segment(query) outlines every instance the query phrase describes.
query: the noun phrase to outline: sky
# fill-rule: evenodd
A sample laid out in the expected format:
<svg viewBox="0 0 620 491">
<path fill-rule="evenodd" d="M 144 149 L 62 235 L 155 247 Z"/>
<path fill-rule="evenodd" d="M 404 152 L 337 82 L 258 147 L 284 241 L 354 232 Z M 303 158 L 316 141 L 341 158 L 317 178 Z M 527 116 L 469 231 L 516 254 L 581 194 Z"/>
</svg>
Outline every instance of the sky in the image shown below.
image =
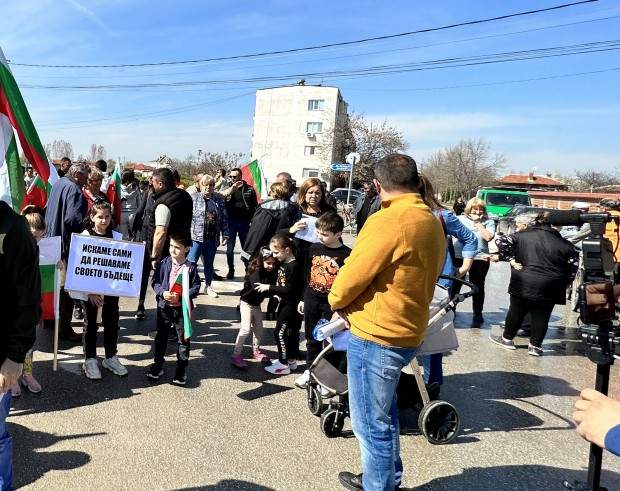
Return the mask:
<svg viewBox="0 0 620 491">
<path fill-rule="evenodd" d="M 92 143 L 105 146 L 108 158 L 147 163 L 164 154 L 181 159 L 200 151 L 250 153 L 256 89 L 295 84 L 303 77 L 307 83 L 338 87 L 351 112 L 363 113 L 367 121 L 393 124 L 403 135 L 410 155 L 420 162 L 463 139 L 482 137 L 506 159 L 505 173 L 570 174 L 577 170 L 620 171 L 620 1 L 602 0 L 578 3 L 567 0 L 518 1 L 463 0 L 392 0 L 382 3 L 369 0 L 314 1 L 265 0 L 261 2 L 212 0 L 161 1 L 157 0 L 0 0 L 4 28 L 0 33 L 0 42 L 43 144 L 62 139 L 72 144 L 76 155 L 87 154 Z M 566 5 L 555 10 L 526 13 Z"/>
</svg>

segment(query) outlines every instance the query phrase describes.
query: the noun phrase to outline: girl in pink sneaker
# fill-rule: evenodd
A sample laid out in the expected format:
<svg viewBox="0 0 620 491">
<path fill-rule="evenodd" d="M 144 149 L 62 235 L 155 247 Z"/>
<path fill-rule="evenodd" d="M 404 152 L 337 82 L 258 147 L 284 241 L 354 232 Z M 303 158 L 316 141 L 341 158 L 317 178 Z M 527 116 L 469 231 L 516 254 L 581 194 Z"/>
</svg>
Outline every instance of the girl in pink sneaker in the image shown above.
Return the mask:
<svg viewBox="0 0 620 491">
<path fill-rule="evenodd" d="M 275 269 L 279 263 L 268 247 L 262 247 L 253 256 L 247 267 L 240 299 L 241 326 L 230 361 L 234 366 L 241 368 L 247 367 L 248 364 L 241 355 L 244 344 L 251 330 L 253 334 L 253 358 L 265 363 L 270 361 L 269 357 L 259 350 L 263 332 L 263 314 L 260 306 L 264 299 L 272 295 L 269 291 L 259 292 L 255 290 L 255 284 L 275 284 L 277 273 Z"/>
<path fill-rule="evenodd" d="M 21 395 L 20 379 L 22 385 L 28 388 L 30 392 L 37 393 L 41 392 L 42 388 L 38 381 L 33 377 L 33 349 L 31 348 L 26 355 L 23 366 L 23 371 L 22 375 L 11 387 L 14 398 Z M 45 233 L 46 227 L 45 221 L 41 209 L 31 205 L 24 208 L 21 213 L 25 217 L 29 224 L 30 230 L 37 243 L 39 243 Z M 62 260 L 56 267 L 64 267 Z"/>
</svg>

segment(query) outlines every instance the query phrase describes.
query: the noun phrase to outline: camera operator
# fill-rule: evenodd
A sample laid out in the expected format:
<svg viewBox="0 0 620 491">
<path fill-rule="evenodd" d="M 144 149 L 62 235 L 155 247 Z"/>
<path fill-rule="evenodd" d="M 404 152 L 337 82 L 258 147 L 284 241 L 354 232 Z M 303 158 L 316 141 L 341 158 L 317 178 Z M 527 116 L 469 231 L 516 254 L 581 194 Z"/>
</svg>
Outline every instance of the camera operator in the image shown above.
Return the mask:
<svg viewBox="0 0 620 491">
<path fill-rule="evenodd" d="M 592 233 L 590 224 L 586 222 L 579 225 L 571 225 L 563 228 L 561 232 L 561 236 L 573 244 L 574 244 L 577 249 L 581 250 L 581 241 Z M 588 203 L 576 201 L 571 206 L 571 210 L 576 210 L 582 213 L 588 213 L 590 206 Z"/>
</svg>

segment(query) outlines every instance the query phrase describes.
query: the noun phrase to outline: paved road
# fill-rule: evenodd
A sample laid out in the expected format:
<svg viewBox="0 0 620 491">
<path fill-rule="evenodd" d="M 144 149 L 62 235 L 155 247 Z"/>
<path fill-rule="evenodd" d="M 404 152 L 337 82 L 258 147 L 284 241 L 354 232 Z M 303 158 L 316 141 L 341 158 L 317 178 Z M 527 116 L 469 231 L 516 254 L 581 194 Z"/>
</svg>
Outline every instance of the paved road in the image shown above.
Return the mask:
<svg viewBox="0 0 620 491">
<path fill-rule="evenodd" d="M 150 384 L 145 375 L 152 356 L 152 341 L 146 333 L 154 328 L 154 298 L 149 298 L 146 321 L 134 320 L 135 301 L 122 300 L 119 354 L 131 373 L 124 379 L 103 370 L 103 381 L 90 381 L 80 372 L 81 348 L 61 343 L 59 371 L 51 371 L 51 334 L 44 330 L 38 338 L 34 370 L 45 390 L 40 394 L 25 393 L 15 401 L 9 425 L 14 438 L 15 486 L 20 489 L 45 490 L 271 490 L 339 490 L 338 470 L 359 471 L 359 451 L 347 420 L 342 438 L 328 439 L 319 430 L 319 420 L 307 410 L 304 392 L 292 386 L 296 375 L 274 378 L 253 361 L 247 370 L 234 369 L 228 361 L 238 329 L 235 308 L 242 279 L 213 283 L 221 298 L 199 296 L 187 387 L 172 386 L 173 360 L 166 366 L 163 381 Z M 459 306 L 456 324 L 461 349 L 444 359 L 446 376 L 442 397 L 456 406 L 462 419 L 462 431 L 452 444 L 435 447 L 418 434 L 401 437 L 406 489 L 427 490 L 561 490 L 563 480 L 585 479 L 589 446 L 575 434 L 571 420 L 572 406 L 581 388 L 593 385 L 595 366 L 585 358 L 575 330 L 561 327 L 562 309 L 557 307 L 542 359 L 528 356 L 524 348 L 510 353 L 488 342 L 488 335 L 504 317 L 508 303 L 506 292 L 509 270 L 506 264 L 492 265 L 487 284 L 486 321 L 482 329 L 470 329 L 471 314 L 469 301 Z M 611 489 L 620 489 L 620 459 L 605 453 L 603 483 Z M 268 321 L 264 346 L 273 357 L 276 353 L 272 338 L 273 323 Z M 611 394 L 620 396 L 617 371 L 612 369 Z M 225 272 L 225 256 L 221 251 L 215 261 L 221 272 Z M 525 348 L 527 339 L 516 343 Z"/>
</svg>

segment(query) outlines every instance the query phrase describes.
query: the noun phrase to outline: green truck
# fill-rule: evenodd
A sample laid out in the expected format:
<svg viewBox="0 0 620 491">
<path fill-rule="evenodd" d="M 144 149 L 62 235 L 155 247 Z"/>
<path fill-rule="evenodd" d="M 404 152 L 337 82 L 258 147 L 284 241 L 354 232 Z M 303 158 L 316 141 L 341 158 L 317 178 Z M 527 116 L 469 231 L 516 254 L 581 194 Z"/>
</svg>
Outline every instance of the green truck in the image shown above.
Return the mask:
<svg viewBox="0 0 620 491">
<path fill-rule="evenodd" d="M 519 204 L 528 206 L 532 206 L 531 197 L 526 191 L 517 190 L 512 188 L 484 188 L 477 191 L 476 197 L 481 199 L 487 204 L 487 213 L 489 217 L 496 220 L 510 210 L 514 205 Z"/>
</svg>

